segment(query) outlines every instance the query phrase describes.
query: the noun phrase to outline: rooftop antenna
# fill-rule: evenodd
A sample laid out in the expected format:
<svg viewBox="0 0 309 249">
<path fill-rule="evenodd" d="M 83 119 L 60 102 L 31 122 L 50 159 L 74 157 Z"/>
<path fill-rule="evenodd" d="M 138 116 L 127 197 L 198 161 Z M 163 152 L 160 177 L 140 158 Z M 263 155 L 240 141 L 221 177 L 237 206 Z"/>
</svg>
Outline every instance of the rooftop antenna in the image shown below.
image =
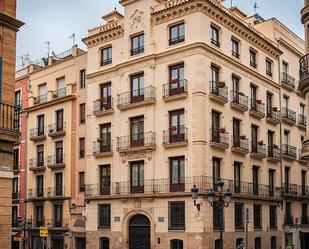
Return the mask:
<svg viewBox="0 0 309 249">
<path fill-rule="evenodd" d="M 72 35 L 68 37 L 68 39 L 72 39 L 73 45 L 74 46 L 75 45 L 75 41 L 76 35 L 74 32 Z"/>
<path fill-rule="evenodd" d="M 231 0 L 231 7 L 233 7 L 233 0 Z"/>
<path fill-rule="evenodd" d="M 49 58 L 50 48 L 50 42 L 48 41 L 43 43 L 47 45 L 47 49 L 46 47 L 47 51 L 47 58 Z"/>
<path fill-rule="evenodd" d="M 257 2 L 255 2 L 254 5 L 254 14 L 256 14 L 257 10 L 257 9 L 261 8 L 257 5 Z"/>
</svg>

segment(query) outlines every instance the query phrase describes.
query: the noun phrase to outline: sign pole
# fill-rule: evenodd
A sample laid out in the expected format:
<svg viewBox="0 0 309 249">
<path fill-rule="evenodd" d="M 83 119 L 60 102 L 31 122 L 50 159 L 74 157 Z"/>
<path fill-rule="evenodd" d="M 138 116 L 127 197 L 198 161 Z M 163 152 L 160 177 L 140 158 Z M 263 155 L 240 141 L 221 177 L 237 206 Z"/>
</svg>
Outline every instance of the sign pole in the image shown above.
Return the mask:
<svg viewBox="0 0 309 249">
<path fill-rule="evenodd" d="M 245 241 L 246 244 L 245 245 L 246 248 L 249 248 L 248 243 L 248 226 L 250 218 L 250 212 L 249 208 L 246 208 L 246 221 L 245 236 L 246 243 Z"/>
</svg>

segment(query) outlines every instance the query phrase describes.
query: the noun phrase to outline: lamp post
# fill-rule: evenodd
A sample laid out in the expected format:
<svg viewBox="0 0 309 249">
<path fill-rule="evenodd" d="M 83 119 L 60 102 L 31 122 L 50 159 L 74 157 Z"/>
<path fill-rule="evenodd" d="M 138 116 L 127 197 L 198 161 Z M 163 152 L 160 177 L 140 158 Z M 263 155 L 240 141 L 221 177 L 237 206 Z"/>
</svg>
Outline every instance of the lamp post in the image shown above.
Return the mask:
<svg viewBox="0 0 309 249">
<path fill-rule="evenodd" d="M 228 207 L 231 201 L 232 193 L 228 190 L 224 192 L 223 191 L 224 182 L 223 181 L 219 179 L 217 183 L 214 185 L 217 187 L 217 191 L 210 190 L 207 194 L 207 199 L 210 204 L 212 207 L 215 206 L 220 209 L 219 210 L 220 228 L 220 249 L 223 249 L 223 211 L 224 207 Z"/>
</svg>

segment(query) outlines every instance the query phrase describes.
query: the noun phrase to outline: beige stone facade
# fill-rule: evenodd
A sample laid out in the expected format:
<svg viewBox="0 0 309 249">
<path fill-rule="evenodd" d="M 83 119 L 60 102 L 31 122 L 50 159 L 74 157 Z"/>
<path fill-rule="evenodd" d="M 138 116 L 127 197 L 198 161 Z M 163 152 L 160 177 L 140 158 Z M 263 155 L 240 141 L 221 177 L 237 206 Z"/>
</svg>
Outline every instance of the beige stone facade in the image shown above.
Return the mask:
<svg viewBox="0 0 309 249">
<path fill-rule="evenodd" d="M 298 61 L 304 53 L 304 42 L 276 19 L 264 20 L 258 15 L 248 17 L 237 8 L 227 9 L 218 1 L 211 0 L 171 1 L 145 0 L 123 0 L 124 16 L 115 11 L 103 17 L 106 23 L 89 31 L 89 36 L 83 39 L 88 48 L 87 58 L 87 132 L 86 155 L 87 161 L 85 198 L 87 221 L 86 226 L 87 248 L 125 248 L 218 248 L 218 217 L 206 198 L 207 192 L 219 178 L 223 179 L 225 187 L 233 193 L 231 204 L 224 211 L 224 248 L 236 248 L 237 239 L 245 238 L 244 215 L 246 208 L 250 209 L 249 239 L 248 248 L 285 248 L 285 237 L 287 237 L 287 248 L 301 248 L 299 234 L 307 233 L 307 188 L 308 174 L 305 160 L 301 157 L 302 139 L 305 135 L 307 115 L 305 98 L 297 89 Z M 198 213 L 191 197 L 191 189 L 194 184 L 199 188 L 201 209 Z M 173 210 L 185 213 L 179 216 L 180 225 L 172 226 Z M 140 232 L 141 226 L 133 226 L 140 221 L 145 227 Z M 183 206 L 173 209 L 175 202 Z M 137 235 L 140 239 L 134 242 Z"/>
</svg>

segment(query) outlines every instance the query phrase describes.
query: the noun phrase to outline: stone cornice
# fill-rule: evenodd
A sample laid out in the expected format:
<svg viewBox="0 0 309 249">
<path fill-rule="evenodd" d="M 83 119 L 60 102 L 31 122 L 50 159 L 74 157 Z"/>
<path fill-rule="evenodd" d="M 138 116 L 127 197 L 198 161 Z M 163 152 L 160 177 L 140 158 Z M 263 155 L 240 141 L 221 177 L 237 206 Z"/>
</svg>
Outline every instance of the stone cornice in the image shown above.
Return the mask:
<svg viewBox="0 0 309 249">
<path fill-rule="evenodd" d="M 195 43 L 179 47 L 172 50 L 162 52 L 158 54 L 153 54 L 138 58 L 137 60 L 133 60 L 118 64 L 112 67 L 107 69 L 103 69 L 87 75 L 87 79 L 89 79 L 104 75 L 105 78 L 113 77 L 126 71 L 128 72 L 145 67 L 154 67 L 156 63 L 159 64 L 165 62 L 172 62 L 176 58 L 175 54 L 179 54 L 181 58 L 185 58 L 192 55 L 201 54 L 205 55 L 212 59 L 216 59 L 218 64 L 233 68 L 233 70 L 236 74 L 245 75 L 246 77 L 253 78 L 252 81 L 259 81 L 256 83 L 261 84 L 265 83 L 269 84 L 279 90 L 280 85 L 274 81 L 236 60 L 218 50 L 215 49 L 207 44 L 199 42 Z"/>
<path fill-rule="evenodd" d="M 176 18 L 184 16 L 194 12 L 202 12 L 206 14 L 215 20 L 219 23 L 232 31 L 245 40 L 262 50 L 270 56 L 276 59 L 282 54 L 282 50 L 281 52 L 274 43 L 254 28 L 250 26 L 239 18 L 232 14 L 221 5 L 212 0 L 181 0 L 175 1 L 169 1 L 156 7 L 152 11 L 152 15 L 154 19 L 155 24 L 158 24 L 172 20 Z"/>
<path fill-rule="evenodd" d="M 0 12 L 0 26 L 2 26 L 10 29 L 16 32 L 18 31 L 20 27 L 24 25 L 24 23 L 16 19 L 5 14 Z"/>
<path fill-rule="evenodd" d="M 303 54 L 302 52 L 298 50 L 283 39 L 282 38 L 278 38 L 277 40 L 278 44 L 282 45 L 284 47 L 293 53 L 300 58 L 304 55 Z"/>
<path fill-rule="evenodd" d="M 89 30 L 90 35 L 89 36 L 82 39 L 82 40 L 88 48 L 91 47 L 95 46 L 102 43 L 117 39 L 123 36 L 124 34 L 123 24 L 119 22 L 112 22 L 114 23 L 103 25 L 101 26 L 92 30 Z M 90 34 L 93 33 L 95 34 Z"/>
</svg>

